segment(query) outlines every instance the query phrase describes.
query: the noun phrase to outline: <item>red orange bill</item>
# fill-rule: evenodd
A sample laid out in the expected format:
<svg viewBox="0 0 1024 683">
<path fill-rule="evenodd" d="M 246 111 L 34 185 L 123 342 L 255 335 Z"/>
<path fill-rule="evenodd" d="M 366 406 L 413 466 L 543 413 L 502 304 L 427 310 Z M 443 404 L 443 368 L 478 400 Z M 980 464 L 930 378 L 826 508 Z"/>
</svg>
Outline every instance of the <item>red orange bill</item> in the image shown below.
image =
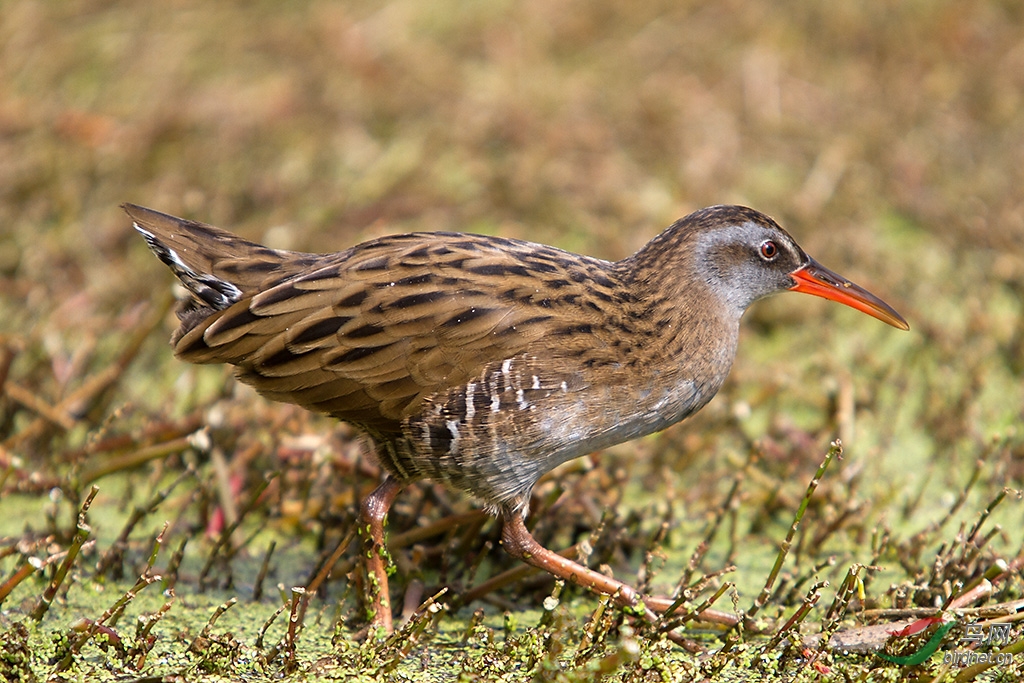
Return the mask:
<svg viewBox="0 0 1024 683">
<path fill-rule="evenodd" d="M 790 274 L 795 283 L 791 290 L 817 296 L 841 303 L 872 316 L 894 327 L 904 330 L 909 330 L 909 325 L 903 317 L 890 306 L 872 293 L 810 259 L 808 263 Z"/>
</svg>

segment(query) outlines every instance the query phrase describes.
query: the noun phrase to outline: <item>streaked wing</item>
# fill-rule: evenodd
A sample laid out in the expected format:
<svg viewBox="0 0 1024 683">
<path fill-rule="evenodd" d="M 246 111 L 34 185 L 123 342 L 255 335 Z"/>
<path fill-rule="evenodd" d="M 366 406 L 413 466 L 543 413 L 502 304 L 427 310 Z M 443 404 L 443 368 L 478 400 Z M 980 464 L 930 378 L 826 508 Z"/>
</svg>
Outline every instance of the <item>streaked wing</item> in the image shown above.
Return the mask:
<svg viewBox="0 0 1024 683">
<path fill-rule="evenodd" d="M 559 350 L 567 354 L 573 332 L 599 323 L 604 286 L 613 291 L 606 261 L 566 256 L 557 249 L 498 238 L 448 233 L 413 234 L 383 238 L 340 253 L 321 256 L 303 272 L 262 291 L 248 294 L 222 311 L 212 313 L 178 338 L 174 346 L 179 357 L 192 362 L 226 362 L 238 366 L 240 378 L 270 398 L 292 402 L 382 432 L 391 432 L 427 396 L 471 380 L 487 363 L 529 351 Z"/>
</svg>

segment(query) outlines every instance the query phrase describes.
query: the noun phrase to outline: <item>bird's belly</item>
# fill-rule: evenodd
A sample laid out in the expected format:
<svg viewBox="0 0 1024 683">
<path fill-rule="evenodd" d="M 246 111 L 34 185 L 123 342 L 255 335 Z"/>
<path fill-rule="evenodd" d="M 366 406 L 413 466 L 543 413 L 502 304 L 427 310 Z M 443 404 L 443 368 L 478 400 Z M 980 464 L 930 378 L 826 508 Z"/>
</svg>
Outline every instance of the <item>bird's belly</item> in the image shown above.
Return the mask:
<svg viewBox="0 0 1024 683">
<path fill-rule="evenodd" d="M 666 387 L 654 382 L 650 387 L 628 387 L 613 383 L 602 387 L 590 385 L 575 391 L 558 391 L 532 397 L 527 396 L 496 411 L 453 411 L 449 401 L 404 425 L 404 440 L 397 449 L 400 477 L 432 479 L 469 493 L 494 508 L 526 506 L 533 486 L 542 475 L 568 460 L 664 429 L 702 407 L 716 391 L 685 380 Z"/>
</svg>

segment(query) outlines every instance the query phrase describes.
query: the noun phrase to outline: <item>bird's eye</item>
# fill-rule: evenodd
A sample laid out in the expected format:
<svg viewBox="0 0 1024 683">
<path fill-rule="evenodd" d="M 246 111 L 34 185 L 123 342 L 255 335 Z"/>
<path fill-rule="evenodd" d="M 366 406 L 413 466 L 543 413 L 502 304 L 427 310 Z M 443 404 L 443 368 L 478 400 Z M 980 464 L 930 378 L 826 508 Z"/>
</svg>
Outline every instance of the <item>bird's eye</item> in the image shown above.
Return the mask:
<svg viewBox="0 0 1024 683">
<path fill-rule="evenodd" d="M 779 254 L 779 249 L 776 243 L 771 240 L 767 240 L 760 245 L 759 253 L 762 258 L 769 261 L 774 259 Z"/>
</svg>

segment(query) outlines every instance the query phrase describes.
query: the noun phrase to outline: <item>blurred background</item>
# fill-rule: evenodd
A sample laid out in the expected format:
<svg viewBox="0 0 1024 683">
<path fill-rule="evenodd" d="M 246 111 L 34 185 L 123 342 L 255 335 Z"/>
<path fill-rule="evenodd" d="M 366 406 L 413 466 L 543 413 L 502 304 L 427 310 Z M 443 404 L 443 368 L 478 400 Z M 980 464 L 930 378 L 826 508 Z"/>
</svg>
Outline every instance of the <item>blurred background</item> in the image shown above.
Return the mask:
<svg viewBox="0 0 1024 683">
<path fill-rule="evenodd" d="M 736 366 L 724 392 L 694 421 L 597 459 L 628 489 L 683 506 L 677 516 L 702 520 L 754 448 L 765 461 L 745 496 L 755 511 L 783 511 L 782 529 L 831 439 L 842 436 L 848 451 L 823 515 L 855 521 L 861 541 L 877 527 L 924 526 L 948 508 L 980 458 L 984 464 L 967 519 L 1004 486 L 1021 486 L 1024 336 L 1024 5 L 1014 0 L 968 0 L 848 3 L 544 1 L 60 2 L 4 0 L 0 14 L 0 365 L 0 468 L 29 516 L 39 513 L 30 501 L 63 481 L 69 466 L 79 473 L 98 466 L 90 445 L 120 434 L 149 445 L 153 424 L 173 424 L 183 434 L 209 420 L 209 408 L 243 411 L 241 444 L 263 444 L 255 469 L 280 467 L 280 440 L 347 431 L 237 390 L 225 368 L 188 368 L 169 356 L 171 274 L 150 255 L 117 205 L 126 201 L 211 223 L 280 248 L 331 252 L 383 233 L 454 229 L 535 240 L 609 259 L 627 256 L 681 215 L 713 203 L 744 203 L 774 216 L 821 262 L 879 294 L 907 318 L 913 331 L 904 334 L 834 304 L 788 295 L 758 304 L 749 314 Z M 1011 557 L 1020 541 L 1020 501 L 1002 507 L 1015 531 L 1002 538 Z M 870 561 L 849 548 L 833 551 L 849 561 Z M 772 550 L 777 530 L 754 544 Z M 355 488 L 373 487 L 369 474 Z"/>
</svg>

